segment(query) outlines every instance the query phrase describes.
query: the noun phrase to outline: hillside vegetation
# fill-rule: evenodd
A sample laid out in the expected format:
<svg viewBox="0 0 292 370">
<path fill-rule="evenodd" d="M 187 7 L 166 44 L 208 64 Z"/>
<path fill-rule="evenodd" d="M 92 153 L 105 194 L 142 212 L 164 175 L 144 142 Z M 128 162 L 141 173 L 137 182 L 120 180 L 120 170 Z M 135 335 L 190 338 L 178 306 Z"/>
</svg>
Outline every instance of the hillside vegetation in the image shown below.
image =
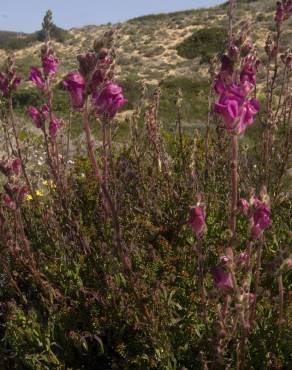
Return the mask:
<svg viewBox="0 0 292 370">
<path fill-rule="evenodd" d="M 124 108 L 125 111 L 132 110 L 138 100 L 136 89 L 144 79 L 150 88 L 161 82 L 163 100 L 162 105 L 162 110 L 165 114 L 164 118 L 170 128 L 175 122 L 175 114 L 169 96 L 175 96 L 177 89 L 181 89 L 182 93 L 192 98 L 192 104 L 182 107 L 182 120 L 187 125 L 194 122 L 200 123 L 207 119 L 202 103 L 207 103 L 208 89 L 202 88 L 209 77 L 209 61 L 214 55 L 222 53 L 226 39 L 226 31 L 228 22 L 226 12 L 226 4 L 214 8 L 193 10 L 166 14 L 149 15 L 133 19 L 126 22 L 114 25 L 89 26 L 81 28 L 74 28 L 66 32 L 56 27 L 54 31 L 55 39 L 63 42 L 56 42 L 55 47 L 57 55 L 62 62 L 61 67 L 61 76 L 69 69 L 77 68 L 76 55 L 91 47 L 92 40 L 101 37 L 105 31 L 112 27 L 117 27 L 119 31 L 119 38 L 117 43 L 118 66 L 116 71 L 118 79 L 125 88 L 125 94 L 131 97 L 129 105 Z M 260 46 L 263 51 L 266 35 L 274 30 L 273 15 L 275 5 L 273 0 L 257 1 L 238 1 L 237 21 L 249 21 L 256 46 Z M 8 49 L 15 49 L 16 59 L 22 76 L 26 79 L 28 74 L 29 65 L 37 62 L 40 45 L 38 41 L 42 36 L 41 31 L 33 34 L 0 33 L 0 56 L 3 61 L 8 53 Z M 283 35 L 283 46 L 288 46 L 292 36 L 292 23 L 289 19 Z M 18 105 L 21 109 L 22 96 L 31 94 L 22 90 Z M 29 84 L 23 89 L 30 89 Z M 58 106 L 62 110 L 62 103 Z"/>
</svg>

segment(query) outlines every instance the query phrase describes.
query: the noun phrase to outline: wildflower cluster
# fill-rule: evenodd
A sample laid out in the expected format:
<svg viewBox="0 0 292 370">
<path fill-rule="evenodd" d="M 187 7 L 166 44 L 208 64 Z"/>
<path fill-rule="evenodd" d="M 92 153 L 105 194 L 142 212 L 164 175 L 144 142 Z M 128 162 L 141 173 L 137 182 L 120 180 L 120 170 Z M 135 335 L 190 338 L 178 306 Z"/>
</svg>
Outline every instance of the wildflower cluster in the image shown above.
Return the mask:
<svg viewBox="0 0 292 370">
<path fill-rule="evenodd" d="M 91 108 L 94 113 L 98 115 L 107 115 L 110 119 L 114 117 L 119 109 L 127 102 L 123 95 L 122 88 L 111 80 L 112 74 L 113 60 L 111 56 L 111 51 L 113 40 L 114 32 L 108 32 L 99 43 L 95 43 L 95 52 L 86 53 L 78 56 L 79 67 L 79 71 L 69 73 L 63 84 L 64 88 L 70 93 L 72 106 L 74 110 L 79 110 L 83 108 L 86 100 L 90 95 L 91 99 Z"/>
<path fill-rule="evenodd" d="M 289 249 L 291 236 L 291 195 L 287 186 L 292 114 L 291 95 L 291 51 L 281 51 L 279 34 L 266 46 L 269 57 L 260 63 L 246 27 L 236 36 L 232 25 L 235 0 L 231 0 L 229 12 L 229 43 L 217 69 L 215 57 L 210 68 L 209 107 L 206 130 L 194 129 L 193 136 L 185 129 L 183 109 L 186 93 L 179 89 L 175 98 L 176 128 L 166 129 L 161 119 L 161 101 L 167 97 L 163 85 L 142 84 L 139 103 L 127 117 L 129 140 L 119 141 L 120 119 L 117 115 L 127 101 L 115 75 L 116 31 L 110 30 L 94 42 L 93 49 L 78 56 L 78 70 L 69 72 L 59 84 L 57 77 L 59 62 L 50 39 L 53 15 L 48 11 L 42 24 L 46 40 L 41 48 L 40 67 L 30 67 L 29 80 L 44 99 L 38 107 L 28 107 L 27 112 L 38 133 L 29 135 L 14 107 L 14 94 L 20 82 L 12 57 L 0 78 L 0 89 L 4 104 L 0 104 L 0 152 L 4 153 L 0 163 L 1 182 L 0 203 L 0 369 L 66 369 L 224 369 L 288 368 L 290 359 L 289 304 L 292 289 L 291 282 L 292 257 Z M 56 116 L 53 95 L 56 87 L 66 90 L 71 107 L 61 120 Z M 277 8 L 276 23 L 282 26 L 290 13 L 291 1 L 282 1 Z M 267 130 L 269 124 L 280 127 L 269 138 L 268 151 L 260 142 L 258 132 Z M 259 67 L 267 64 L 267 92 L 264 100 Z M 76 138 L 69 129 L 82 124 L 84 134 Z M 260 107 L 257 97 L 259 91 L 263 100 L 260 117 L 256 120 Z M 257 135 L 253 138 L 253 130 L 245 131 L 255 122 Z M 273 92 L 276 88 L 280 95 L 275 100 Z M 218 125 L 218 116 L 222 123 L 222 131 Z"/>
<path fill-rule="evenodd" d="M 3 200 L 5 205 L 10 209 L 15 211 L 20 206 L 28 192 L 27 186 L 22 184 L 20 176 L 21 176 L 22 169 L 21 162 L 19 158 L 15 158 L 15 159 L 11 161 L 3 160 L 0 161 L 0 172 L 5 176 L 7 180 L 3 187 L 5 192 L 3 196 Z"/>
<path fill-rule="evenodd" d="M 214 108 L 216 113 L 222 117 L 225 129 L 232 133 L 243 134 L 246 128 L 254 122 L 254 118 L 259 111 L 260 105 L 258 100 L 250 97 L 254 90 L 256 85 L 256 73 L 260 63 L 254 54 L 252 54 L 253 47 L 250 40 L 244 40 L 241 36 L 238 41 L 233 44 L 230 48 L 228 54 L 223 55 L 221 61 L 222 62 L 221 69 L 216 79 L 214 86 L 215 92 L 220 96 Z M 239 70 L 236 68 L 239 62 Z"/>
<path fill-rule="evenodd" d="M 0 74 L 0 90 L 4 97 L 9 97 L 13 91 L 17 89 L 21 82 L 21 78 L 16 74 L 15 61 L 13 56 L 8 58 L 5 71 L 4 74 L 2 71 Z"/>
</svg>

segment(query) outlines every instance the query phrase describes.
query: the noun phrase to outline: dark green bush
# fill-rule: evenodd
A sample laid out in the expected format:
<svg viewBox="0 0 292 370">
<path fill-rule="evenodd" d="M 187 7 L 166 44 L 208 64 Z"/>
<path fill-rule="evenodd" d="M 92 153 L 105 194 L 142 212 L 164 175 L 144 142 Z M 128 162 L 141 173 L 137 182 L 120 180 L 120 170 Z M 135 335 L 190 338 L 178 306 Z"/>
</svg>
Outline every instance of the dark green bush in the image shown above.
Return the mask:
<svg viewBox="0 0 292 370">
<path fill-rule="evenodd" d="M 71 37 L 68 31 L 61 28 L 53 24 L 51 27 L 50 34 L 51 38 L 57 41 L 58 42 L 62 43 L 69 39 Z M 45 39 L 45 35 L 43 30 L 41 30 L 36 32 L 36 37 L 37 41 L 39 41 L 43 42 Z"/>
<path fill-rule="evenodd" d="M 20 87 L 16 92 L 14 96 L 14 100 L 15 108 L 21 111 L 22 111 L 28 108 L 26 107 L 33 106 L 39 106 L 43 103 L 43 99 L 38 90 L 34 88 L 30 87 L 28 88 Z"/>
<path fill-rule="evenodd" d="M 0 49 L 9 50 L 19 50 L 25 48 L 29 46 L 35 42 L 44 41 L 44 34 L 42 30 L 41 31 L 37 31 L 33 33 L 24 33 L 4 31 L 0 31 Z M 70 39 L 70 35 L 68 31 L 53 25 L 51 32 L 51 37 L 58 42 L 62 43 L 69 39 Z"/>
<path fill-rule="evenodd" d="M 15 32 L 1 31 L 0 32 L 0 48 L 6 50 L 17 50 L 22 49 L 37 41 L 35 33 L 29 34 Z"/>
<path fill-rule="evenodd" d="M 216 54 L 221 53 L 224 51 L 226 44 L 226 37 L 227 39 L 226 29 L 219 27 L 210 27 L 208 28 L 204 28 L 194 32 L 192 35 L 176 46 L 176 49 L 181 57 L 189 59 L 200 57 L 203 63 L 207 62 Z"/>
</svg>

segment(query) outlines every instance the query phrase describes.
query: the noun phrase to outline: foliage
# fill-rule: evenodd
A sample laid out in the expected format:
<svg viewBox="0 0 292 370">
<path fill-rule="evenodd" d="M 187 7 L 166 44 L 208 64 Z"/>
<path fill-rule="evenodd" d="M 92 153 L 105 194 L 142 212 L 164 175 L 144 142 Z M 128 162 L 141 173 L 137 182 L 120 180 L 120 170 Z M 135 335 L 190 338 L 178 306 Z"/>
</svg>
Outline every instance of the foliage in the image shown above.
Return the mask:
<svg viewBox="0 0 292 370">
<path fill-rule="evenodd" d="M 225 48 L 227 35 L 226 33 L 226 29 L 219 27 L 209 27 L 207 28 L 203 28 L 194 32 L 192 35 L 187 38 L 181 43 L 176 46 L 176 51 L 177 49 L 179 55 L 184 58 L 191 59 L 198 57 L 200 58 L 202 63 L 210 62 L 210 58 L 214 56 L 214 54 L 222 54 Z"/>
<path fill-rule="evenodd" d="M 42 30 L 31 33 L 25 33 L 4 31 L 0 31 L 0 49 L 8 50 L 20 50 L 25 48 L 36 42 L 44 41 L 44 35 Z M 58 42 L 62 43 L 69 39 L 70 39 L 70 35 L 68 31 L 54 25 L 52 27 L 51 34 L 52 38 Z"/>
<path fill-rule="evenodd" d="M 232 45 L 222 64 L 210 66 L 210 77 L 168 77 L 155 86 L 151 83 L 140 84 L 138 75 L 130 72 L 120 78 L 121 88 L 114 79 L 115 31 L 111 30 L 94 42 L 94 51 L 78 55 L 79 69 L 69 73 L 62 84 L 56 78 L 59 64 L 51 40 L 47 39 L 42 47 L 41 63 L 29 72 L 29 84 L 20 85 L 14 58 L 9 58 L 0 79 L 1 100 L 0 111 L 1 131 L 0 148 L 3 155 L 0 161 L 1 184 L 0 207 L 0 368 L 4 370 L 92 370 L 124 369 L 128 370 L 229 369 L 289 369 L 292 363 L 291 322 L 292 259 L 289 247 L 291 242 L 291 190 L 289 186 L 290 145 L 292 112 L 290 54 L 271 56 L 269 49 L 264 63 L 268 74 L 266 90 L 255 89 L 258 63 L 252 47 L 246 52 L 247 34 L 242 33 L 238 46 Z M 215 49 L 214 32 L 208 29 L 198 37 L 188 40 L 188 49 L 195 51 L 195 41 L 203 59 L 222 50 Z M 23 126 L 15 113 L 31 105 L 29 114 L 34 126 L 34 135 Z M 133 110 L 124 123 L 114 117 L 125 102 L 124 93 L 128 100 L 124 108 Z M 255 213 L 263 204 L 266 226 L 255 222 Z M 219 284 L 213 270 L 219 267 L 230 277 Z M 46 14 L 42 32 L 47 35 L 52 13 Z M 203 45 L 204 37 L 211 37 L 210 49 Z M 20 73 L 26 73 L 28 62 L 25 58 Z M 117 133 L 125 129 L 123 141 L 117 139 Z M 256 225 L 262 233 L 255 237 L 252 231 Z M 263 107 L 254 120 L 258 105 L 256 97 Z M 190 121 L 187 130 L 182 124 L 182 119 Z M 275 42 L 281 42 L 279 28 Z M 199 217 L 199 225 L 194 223 L 193 216 Z M 204 128 L 197 129 L 195 123 L 202 123 Z M 243 123 L 247 133 L 238 130 Z M 214 97 L 213 86 L 219 98 Z"/>
</svg>

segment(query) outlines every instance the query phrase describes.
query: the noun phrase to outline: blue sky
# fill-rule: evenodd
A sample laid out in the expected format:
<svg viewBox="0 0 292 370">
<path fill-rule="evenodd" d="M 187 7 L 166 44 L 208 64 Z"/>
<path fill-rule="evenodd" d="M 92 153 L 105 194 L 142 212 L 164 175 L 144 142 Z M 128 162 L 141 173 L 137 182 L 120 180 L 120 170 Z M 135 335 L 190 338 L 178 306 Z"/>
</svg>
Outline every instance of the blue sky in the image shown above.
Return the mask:
<svg viewBox="0 0 292 370">
<path fill-rule="evenodd" d="M 51 9 L 54 14 L 54 22 L 59 26 L 65 28 L 78 27 L 90 24 L 102 24 L 110 22 L 114 23 L 142 15 L 162 12 L 166 12 L 211 6 L 224 2 L 221 0 L 0 0 L 0 30 L 5 30 L 31 32 L 41 28 L 41 22 L 44 14 L 47 9 Z"/>
</svg>

